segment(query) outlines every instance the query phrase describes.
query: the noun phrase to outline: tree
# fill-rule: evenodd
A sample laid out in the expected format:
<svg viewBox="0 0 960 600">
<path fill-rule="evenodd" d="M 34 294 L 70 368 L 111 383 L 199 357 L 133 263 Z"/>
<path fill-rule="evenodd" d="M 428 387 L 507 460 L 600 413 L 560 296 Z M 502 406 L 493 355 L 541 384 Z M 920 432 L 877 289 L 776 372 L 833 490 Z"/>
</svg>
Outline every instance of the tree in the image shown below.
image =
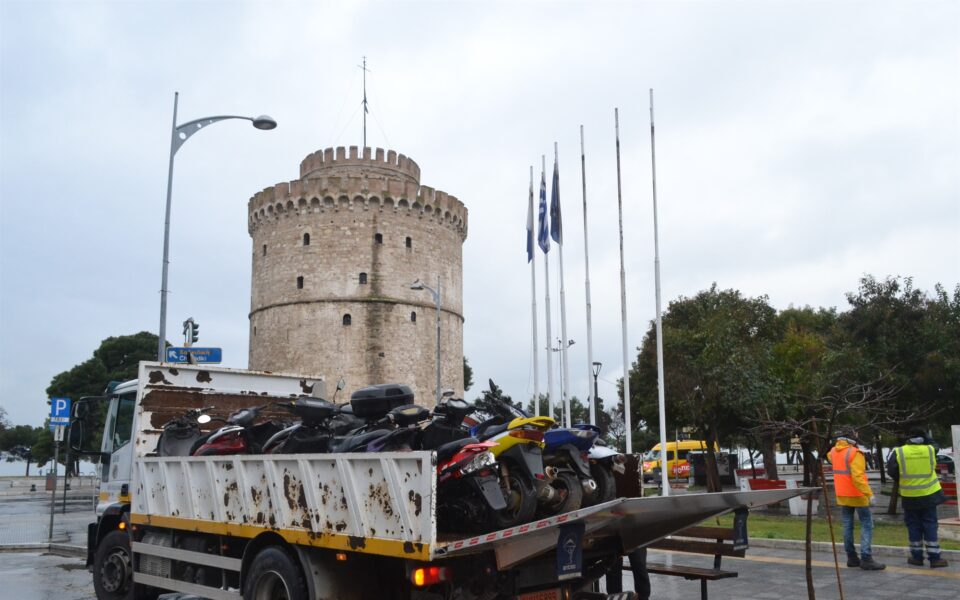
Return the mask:
<svg viewBox="0 0 960 600">
<path fill-rule="evenodd" d="M 6 410 L 0 405 L 0 434 L 11 426 Z"/>
<path fill-rule="evenodd" d="M 671 302 L 662 319 L 663 333 L 665 392 L 669 398 L 668 428 L 692 425 L 699 437 L 707 442 L 706 458 L 708 490 L 720 491 L 719 476 L 714 449 L 720 439 L 732 436 L 743 427 L 745 414 L 750 414 L 769 396 L 770 382 L 765 369 L 776 334 L 776 313 L 765 297 L 745 298 L 736 290 L 719 290 L 715 284 L 692 298 L 681 297 Z M 643 341 L 636 363 L 631 368 L 631 418 L 634 423 L 646 422 L 655 430 L 659 430 L 655 344 L 657 331 L 652 323 Z"/>
<path fill-rule="evenodd" d="M 467 357 L 464 356 L 463 361 L 463 384 L 465 393 L 471 388 L 473 384 L 473 369 L 469 365 Z"/>
<path fill-rule="evenodd" d="M 40 427 L 33 427 L 26 425 L 15 425 L 7 428 L 0 432 L 0 451 L 4 451 L 14 455 L 26 461 L 26 469 L 25 476 L 29 476 L 30 466 L 33 459 L 32 449 L 34 445 L 39 438 L 46 430 Z"/>
</svg>

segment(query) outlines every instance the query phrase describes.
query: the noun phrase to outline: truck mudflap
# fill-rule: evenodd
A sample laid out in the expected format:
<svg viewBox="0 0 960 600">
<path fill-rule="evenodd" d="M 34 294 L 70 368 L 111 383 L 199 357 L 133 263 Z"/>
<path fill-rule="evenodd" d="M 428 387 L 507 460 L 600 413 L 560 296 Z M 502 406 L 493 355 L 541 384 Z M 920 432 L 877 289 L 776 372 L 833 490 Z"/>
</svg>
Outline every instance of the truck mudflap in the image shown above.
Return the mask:
<svg viewBox="0 0 960 600">
<path fill-rule="evenodd" d="M 490 551 L 495 553 L 498 568 L 503 571 L 556 548 L 561 525 L 580 523 L 584 525 L 583 546 L 587 547 L 604 538 L 618 537 L 624 551 L 647 545 L 680 530 L 709 518 L 737 510 L 755 508 L 786 500 L 795 496 L 818 491 L 812 487 L 799 489 L 689 494 L 664 497 L 622 498 L 567 513 L 474 537 L 438 543 L 432 548 L 432 555 L 437 559 Z"/>
</svg>

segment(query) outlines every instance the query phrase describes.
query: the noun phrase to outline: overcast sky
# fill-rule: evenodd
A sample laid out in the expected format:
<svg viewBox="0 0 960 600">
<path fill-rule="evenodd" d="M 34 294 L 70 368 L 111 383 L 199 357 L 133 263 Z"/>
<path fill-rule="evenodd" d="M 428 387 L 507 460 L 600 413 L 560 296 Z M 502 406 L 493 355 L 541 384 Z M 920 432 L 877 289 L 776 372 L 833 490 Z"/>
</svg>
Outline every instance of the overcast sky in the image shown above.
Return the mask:
<svg viewBox="0 0 960 600">
<path fill-rule="evenodd" d="M 0 0 L 0 403 L 17 423 L 40 424 L 47 410 L 44 391 L 53 375 L 87 359 L 105 336 L 157 330 L 165 186 L 174 90 L 180 92 L 179 122 L 220 114 L 271 115 L 280 123 L 276 131 L 260 132 L 241 121 L 226 121 L 190 139 L 177 154 L 174 178 L 168 340 L 180 343 L 180 323 L 190 315 L 201 323 L 201 343 L 223 347 L 225 366 L 247 367 L 251 241 L 246 230 L 247 200 L 259 189 L 297 178 L 300 160 L 318 148 L 361 144 L 361 56 L 368 56 L 370 111 L 368 145 L 396 149 L 421 165 L 422 183 L 457 196 L 469 208 L 469 236 L 464 246 L 464 348 L 480 388 L 491 376 L 516 398 L 532 394 L 530 274 L 524 249 L 529 170 L 546 153 L 549 171 L 557 141 L 564 216 L 567 318 L 573 394 L 588 393 L 579 125 L 585 129 L 595 360 L 603 361 L 600 396 L 614 398 L 614 381 L 622 375 L 614 111 L 619 106 L 630 348 L 637 348 L 655 312 L 648 89 L 655 88 L 663 303 L 717 284 L 753 296 L 767 294 L 776 308 L 799 305 L 844 307 L 862 274 L 912 276 L 920 289 L 960 282 L 960 9 L 957 2 L 258 2 L 52 2 Z M 559 336 L 559 276 L 552 272 L 554 338 Z M 543 267 L 539 264 L 540 316 L 543 321 Z"/>
</svg>

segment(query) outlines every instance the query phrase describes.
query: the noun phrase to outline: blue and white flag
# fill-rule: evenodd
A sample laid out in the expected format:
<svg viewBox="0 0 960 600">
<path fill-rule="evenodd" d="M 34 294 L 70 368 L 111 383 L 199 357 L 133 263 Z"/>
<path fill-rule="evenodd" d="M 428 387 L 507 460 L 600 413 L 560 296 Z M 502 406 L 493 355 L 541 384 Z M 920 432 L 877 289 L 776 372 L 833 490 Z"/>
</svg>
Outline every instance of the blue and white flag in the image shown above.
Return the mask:
<svg viewBox="0 0 960 600">
<path fill-rule="evenodd" d="M 559 180 L 558 165 L 555 160 L 552 186 L 551 205 L 550 210 L 551 226 L 550 230 L 552 239 L 560 245 L 562 245 L 562 224 L 560 203 L 559 194 Z"/>
<path fill-rule="evenodd" d="M 531 177 L 528 202 L 528 209 L 526 247 L 528 258 L 528 263 L 532 260 L 534 255 L 533 244 L 533 230 L 534 226 L 533 217 L 533 189 L 532 172 Z"/>
<path fill-rule="evenodd" d="M 539 215 L 538 244 L 544 253 L 549 252 L 550 244 L 548 232 L 548 222 L 546 198 L 546 192 L 545 173 L 542 173 L 541 180 L 540 194 Z"/>
</svg>

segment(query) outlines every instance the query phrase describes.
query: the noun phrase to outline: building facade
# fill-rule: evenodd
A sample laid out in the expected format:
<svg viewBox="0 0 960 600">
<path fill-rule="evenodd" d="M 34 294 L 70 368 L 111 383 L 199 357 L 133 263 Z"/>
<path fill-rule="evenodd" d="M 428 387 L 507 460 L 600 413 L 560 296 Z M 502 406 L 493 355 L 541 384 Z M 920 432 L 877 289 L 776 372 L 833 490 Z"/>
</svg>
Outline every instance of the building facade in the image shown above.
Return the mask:
<svg viewBox="0 0 960 600">
<path fill-rule="evenodd" d="M 252 239 L 252 270 L 249 368 L 257 370 L 324 375 L 331 396 L 339 377 L 347 384 L 337 401 L 345 401 L 355 389 L 378 383 L 404 383 L 413 387 L 418 403 L 432 406 L 436 387 L 436 305 L 430 291 L 409 289 L 415 279 L 436 290 L 440 279 L 441 307 L 441 386 L 463 394 L 462 246 L 467 234 L 467 209 L 456 197 L 420 184 L 420 168 L 414 161 L 397 152 L 351 146 L 325 149 L 306 156 L 300 166 L 300 179 L 266 188 L 249 199 L 248 231 Z"/>
</svg>

